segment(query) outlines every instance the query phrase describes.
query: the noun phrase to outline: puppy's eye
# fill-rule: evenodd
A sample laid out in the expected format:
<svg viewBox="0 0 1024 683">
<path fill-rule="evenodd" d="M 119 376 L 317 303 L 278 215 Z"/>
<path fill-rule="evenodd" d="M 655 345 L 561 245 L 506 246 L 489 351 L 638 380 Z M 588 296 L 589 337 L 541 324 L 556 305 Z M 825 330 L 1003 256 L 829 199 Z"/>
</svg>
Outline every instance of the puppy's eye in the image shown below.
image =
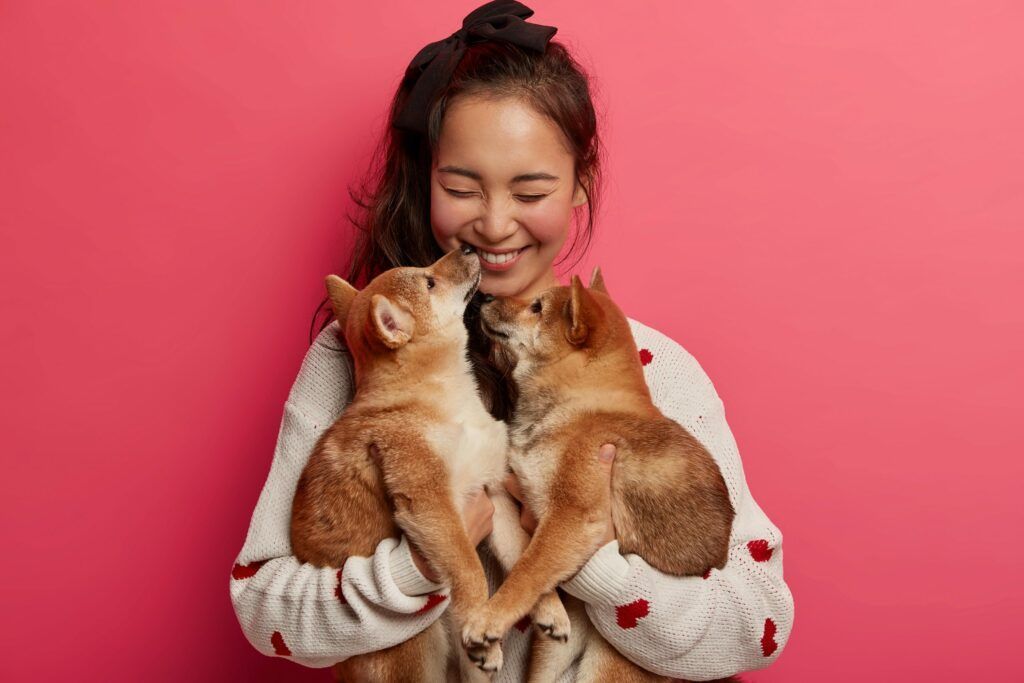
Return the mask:
<svg viewBox="0 0 1024 683">
<path fill-rule="evenodd" d="M 427 283 L 428 289 L 430 289 L 434 288 L 435 284 L 435 279 L 431 276 L 427 276 L 426 279 L 427 279 Z"/>
<path fill-rule="evenodd" d="M 534 313 L 540 313 L 542 309 L 542 302 L 539 300 L 535 300 L 531 305 L 531 311 Z"/>
</svg>

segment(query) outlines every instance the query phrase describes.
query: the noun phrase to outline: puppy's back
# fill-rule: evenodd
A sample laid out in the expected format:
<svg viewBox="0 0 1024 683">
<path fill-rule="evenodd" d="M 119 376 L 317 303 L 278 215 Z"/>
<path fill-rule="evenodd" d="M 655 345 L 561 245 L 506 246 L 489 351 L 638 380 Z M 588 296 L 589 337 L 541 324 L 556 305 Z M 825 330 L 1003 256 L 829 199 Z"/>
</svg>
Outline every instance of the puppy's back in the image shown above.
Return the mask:
<svg viewBox="0 0 1024 683">
<path fill-rule="evenodd" d="M 310 562 L 318 566 L 342 566 L 350 555 L 371 556 L 381 539 L 399 534 L 378 468 L 372 460 L 369 449 L 377 415 L 352 404 L 320 437 L 300 478 L 293 502 L 291 525 L 291 541 L 293 554 L 301 561 Z"/>
<path fill-rule="evenodd" d="M 721 568 L 725 565 L 734 513 L 724 479 L 712 456 L 695 437 L 680 425 L 651 406 L 652 412 L 645 414 L 617 411 L 593 413 L 580 418 L 586 422 L 570 433 L 589 434 L 594 454 L 604 442 L 617 445 L 613 476 L 613 518 L 621 550 L 625 553 L 636 553 L 660 571 L 675 575 L 700 575 L 712 567 Z"/>
</svg>

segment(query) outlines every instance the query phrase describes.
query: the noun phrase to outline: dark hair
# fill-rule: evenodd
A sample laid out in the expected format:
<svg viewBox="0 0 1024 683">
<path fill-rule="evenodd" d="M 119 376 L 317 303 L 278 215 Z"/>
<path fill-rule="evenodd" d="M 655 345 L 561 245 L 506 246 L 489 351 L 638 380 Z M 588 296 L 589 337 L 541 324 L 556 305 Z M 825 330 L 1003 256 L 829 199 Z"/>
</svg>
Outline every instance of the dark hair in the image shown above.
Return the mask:
<svg viewBox="0 0 1024 683">
<path fill-rule="evenodd" d="M 430 193 L 431 163 L 438 149 L 442 121 L 449 105 L 456 97 L 520 98 L 560 128 L 575 158 L 575 182 L 582 184 L 588 202 L 574 209 L 574 219 L 586 207 L 585 241 L 581 255 L 591 243 L 600 184 L 600 143 L 588 76 L 563 46 L 552 40 L 544 53 L 533 52 L 503 41 L 486 41 L 469 46 L 447 85 L 431 104 L 427 136 L 398 129 L 391 125 L 406 99 L 413 84 L 405 77 L 392 101 L 385 130 L 378 143 L 370 169 L 358 191 L 348 190 L 358 208 L 356 217 L 348 216 L 356 230 L 356 241 L 351 255 L 346 280 L 359 290 L 383 271 L 400 266 L 426 267 L 445 254 L 434 238 L 430 224 Z M 508 420 L 514 407 L 515 390 L 488 339 L 479 328 L 479 313 L 482 296 L 479 291 L 466 308 L 465 321 L 469 334 L 469 354 L 484 402 L 496 419 Z M 315 311 L 310 329 L 310 344 L 317 318 L 328 301 L 326 296 Z M 331 312 L 319 327 L 320 332 L 335 318 Z M 579 234 L 576 230 L 568 255 L 576 249 Z"/>
</svg>

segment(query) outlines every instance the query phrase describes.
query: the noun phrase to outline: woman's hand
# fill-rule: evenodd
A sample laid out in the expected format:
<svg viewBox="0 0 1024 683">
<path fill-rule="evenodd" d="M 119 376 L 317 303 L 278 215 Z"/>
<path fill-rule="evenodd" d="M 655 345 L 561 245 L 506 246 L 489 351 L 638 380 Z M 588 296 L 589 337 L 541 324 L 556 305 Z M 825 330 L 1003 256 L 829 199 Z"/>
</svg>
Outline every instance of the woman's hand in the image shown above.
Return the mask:
<svg viewBox="0 0 1024 683">
<path fill-rule="evenodd" d="M 611 444 L 604 444 L 599 451 L 598 460 L 606 477 L 609 494 L 604 512 L 606 523 L 605 532 L 594 549 L 600 548 L 616 538 L 611 512 L 611 479 L 612 465 L 616 452 L 615 446 Z M 537 526 L 537 519 L 524 501 L 520 484 L 515 474 L 509 472 L 504 481 L 505 488 L 520 504 L 520 525 L 531 537 Z"/>
<path fill-rule="evenodd" d="M 494 510 L 494 506 L 485 490 L 481 488 L 472 496 L 463 509 L 462 517 L 464 526 L 471 543 L 475 547 L 492 532 L 492 518 Z M 409 538 L 409 545 L 413 561 L 424 577 L 437 584 L 440 580 Z"/>
</svg>

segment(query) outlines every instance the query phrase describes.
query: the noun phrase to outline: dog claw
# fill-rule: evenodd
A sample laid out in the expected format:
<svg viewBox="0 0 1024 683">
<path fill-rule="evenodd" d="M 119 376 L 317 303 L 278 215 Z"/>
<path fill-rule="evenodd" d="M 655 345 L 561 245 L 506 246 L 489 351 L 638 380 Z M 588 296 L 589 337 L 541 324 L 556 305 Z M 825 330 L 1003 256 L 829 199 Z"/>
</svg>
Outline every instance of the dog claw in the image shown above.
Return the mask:
<svg viewBox="0 0 1024 683">
<path fill-rule="evenodd" d="M 503 661 L 503 654 L 500 645 L 492 644 L 484 647 L 475 647 L 467 652 L 468 658 L 481 670 L 488 673 L 495 673 L 501 668 Z"/>
<path fill-rule="evenodd" d="M 563 605 L 556 594 L 548 594 L 541 597 L 531 613 L 531 617 L 538 631 L 550 638 L 563 643 L 567 643 L 571 630 L 571 624 Z"/>
<path fill-rule="evenodd" d="M 468 641 L 468 647 L 473 648 L 486 648 L 501 640 L 495 636 L 484 635 L 485 640 L 480 640 L 473 638 Z"/>
<path fill-rule="evenodd" d="M 561 632 L 556 632 L 556 627 L 552 624 L 538 624 L 538 628 L 546 635 L 552 639 L 566 644 L 568 641 L 568 634 Z"/>
</svg>

